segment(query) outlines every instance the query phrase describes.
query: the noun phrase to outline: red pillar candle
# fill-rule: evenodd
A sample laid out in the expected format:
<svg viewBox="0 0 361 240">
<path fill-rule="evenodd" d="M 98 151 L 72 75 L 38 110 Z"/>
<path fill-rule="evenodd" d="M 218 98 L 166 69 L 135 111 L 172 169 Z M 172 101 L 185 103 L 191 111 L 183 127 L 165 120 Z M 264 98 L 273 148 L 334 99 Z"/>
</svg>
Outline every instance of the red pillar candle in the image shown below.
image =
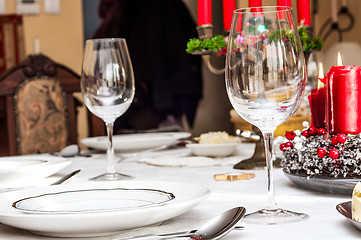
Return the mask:
<svg viewBox="0 0 361 240">
<path fill-rule="evenodd" d="M 291 7 L 292 5 L 291 4 L 291 0 L 277 0 L 277 6 L 282 6 Z"/>
<path fill-rule="evenodd" d="M 233 12 L 234 11 L 236 7 L 235 0 L 223 0 L 223 16 L 224 30 L 226 31 L 230 30 L 232 20 Z"/>
<path fill-rule="evenodd" d="M 197 11 L 198 9 L 198 26 L 209 24 L 212 24 L 212 0 L 198 0 Z"/>
<path fill-rule="evenodd" d="M 280 20 L 285 20 L 286 18 L 286 14 L 284 10 L 286 10 L 286 8 L 282 8 L 280 7 L 276 9 L 282 12 L 279 12 L 277 17 L 279 21 Z M 291 0 L 277 0 L 277 6 L 290 7 L 291 7 Z"/>
<path fill-rule="evenodd" d="M 328 118 L 326 121 L 326 126 L 329 130 L 330 133 L 334 133 L 357 134 L 361 132 L 361 67 L 357 66 L 332 66 L 328 74 L 326 86 L 327 88 L 326 101 L 328 114 Z"/>
<path fill-rule="evenodd" d="M 264 11 L 262 9 L 262 0 L 250 0 L 248 1 L 250 9 L 251 8 L 255 8 L 251 10 L 253 11 L 251 12 L 260 12 Z"/>
<path fill-rule="evenodd" d="M 310 26 L 311 24 L 310 7 L 310 1 L 308 0 L 297 0 L 297 8 L 298 22 L 300 26 L 303 23 L 304 26 Z"/>
<path fill-rule="evenodd" d="M 313 126 L 319 128 L 325 128 L 325 115 L 326 95 L 326 87 L 322 87 L 324 88 L 317 89 L 313 89 L 312 88 L 311 93 L 308 97 L 311 111 L 311 126 Z"/>
</svg>

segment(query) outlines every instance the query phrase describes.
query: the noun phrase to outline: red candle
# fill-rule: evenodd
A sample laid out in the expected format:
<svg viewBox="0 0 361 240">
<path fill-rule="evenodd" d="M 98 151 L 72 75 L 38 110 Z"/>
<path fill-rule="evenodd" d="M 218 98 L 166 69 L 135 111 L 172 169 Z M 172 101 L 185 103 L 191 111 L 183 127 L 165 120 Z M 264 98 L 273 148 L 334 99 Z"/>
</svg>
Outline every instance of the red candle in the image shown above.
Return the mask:
<svg viewBox="0 0 361 240">
<path fill-rule="evenodd" d="M 310 1 L 308 0 L 297 0 L 297 5 L 298 21 L 299 25 L 303 24 L 305 26 L 310 26 L 311 24 L 310 7 Z"/>
<path fill-rule="evenodd" d="M 232 19 L 233 11 L 234 11 L 236 7 L 235 0 L 223 0 L 223 16 L 224 30 L 226 31 L 230 30 Z"/>
<path fill-rule="evenodd" d="M 334 133 L 357 134 L 361 132 L 361 67 L 357 66 L 332 66 L 328 74 L 326 86 L 327 88 L 327 95 L 326 103 L 327 105 L 328 119 L 326 119 L 326 127 L 329 129 L 330 133 Z"/>
<path fill-rule="evenodd" d="M 255 8 L 250 11 L 254 12 L 260 12 L 264 11 L 262 9 L 262 0 L 249 0 L 249 7 L 251 8 Z"/>
<path fill-rule="evenodd" d="M 198 12 L 198 26 L 204 25 L 207 24 L 212 24 L 212 0 L 198 0 L 198 4 L 197 8 Z"/>
<path fill-rule="evenodd" d="M 311 126 L 313 126 L 319 128 L 325 128 L 325 111 L 326 91 L 326 87 L 322 87 L 324 88 L 317 89 L 313 89 L 312 88 L 311 93 L 308 97 L 310 105 L 312 119 L 311 120 Z"/>
<path fill-rule="evenodd" d="M 291 7 L 292 5 L 291 4 L 291 0 L 277 0 L 277 6 L 282 6 Z"/>
<path fill-rule="evenodd" d="M 279 12 L 277 17 L 279 21 L 280 20 L 285 20 L 286 18 L 286 14 L 285 12 L 286 8 L 282 8 L 280 7 L 276 9 L 282 12 Z M 277 0 L 277 6 L 290 7 L 291 7 L 291 0 Z"/>
</svg>

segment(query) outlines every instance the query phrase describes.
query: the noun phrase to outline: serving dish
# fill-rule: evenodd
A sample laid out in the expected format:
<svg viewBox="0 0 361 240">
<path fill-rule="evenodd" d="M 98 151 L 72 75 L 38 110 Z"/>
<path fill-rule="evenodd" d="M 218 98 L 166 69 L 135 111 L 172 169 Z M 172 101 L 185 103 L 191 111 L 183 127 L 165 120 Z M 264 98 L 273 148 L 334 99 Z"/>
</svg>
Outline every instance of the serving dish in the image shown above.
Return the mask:
<svg viewBox="0 0 361 240">
<path fill-rule="evenodd" d="M 323 192 L 338 194 L 351 195 L 354 188 L 357 182 L 361 181 L 361 178 L 356 179 L 338 178 L 315 177 L 284 172 L 285 175 L 294 183 L 304 188 L 316 191 Z"/>
<path fill-rule="evenodd" d="M 200 156 L 217 157 L 226 157 L 232 155 L 236 150 L 239 143 L 222 143 L 212 144 L 188 143 L 190 144 L 186 144 L 186 147 L 190 149 L 194 155 Z"/>
</svg>

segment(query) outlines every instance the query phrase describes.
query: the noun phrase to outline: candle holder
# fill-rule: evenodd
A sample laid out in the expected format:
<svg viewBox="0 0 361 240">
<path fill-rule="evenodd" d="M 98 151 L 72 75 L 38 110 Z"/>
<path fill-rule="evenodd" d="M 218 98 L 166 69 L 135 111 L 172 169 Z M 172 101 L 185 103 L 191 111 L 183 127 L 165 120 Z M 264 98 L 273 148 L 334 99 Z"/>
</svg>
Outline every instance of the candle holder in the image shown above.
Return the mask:
<svg viewBox="0 0 361 240">
<path fill-rule="evenodd" d="M 203 24 L 205 25 L 201 25 L 196 28 L 198 32 L 199 39 L 203 40 L 207 38 L 211 38 L 213 35 L 213 25 L 211 24 Z"/>
<path fill-rule="evenodd" d="M 191 54 L 196 55 L 201 55 L 203 60 L 205 63 L 208 69 L 214 74 L 219 75 L 224 73 L 225 71 L 225 69 L 218 69 L 213 66 L 210 60 L 210 56 L 216 52 L 209 50 L 200 50 L 202 51 L 198 51 Z M 198 32 L 198 36 L 200 40 L 203 40 L 208 38 L 212 38 L 213 34 L 213 25 L 209 24 L 204 24 L 206 25 L 201 25 L 196 28 Z"/>
</svg>

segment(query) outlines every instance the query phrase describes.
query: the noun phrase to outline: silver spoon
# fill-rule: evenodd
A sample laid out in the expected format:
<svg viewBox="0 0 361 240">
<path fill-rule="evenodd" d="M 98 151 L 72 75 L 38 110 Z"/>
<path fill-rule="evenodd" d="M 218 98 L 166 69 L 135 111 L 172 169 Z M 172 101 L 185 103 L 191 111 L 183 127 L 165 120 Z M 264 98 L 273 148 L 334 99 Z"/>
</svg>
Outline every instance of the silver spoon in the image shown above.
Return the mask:
<svg viewBox="0 0 361 240">
<path fill-rule="evenodd" d="M 218 216 L 213 218 L 200 227 L 198 230 L 194 231 L 194 230 L 182 232 L 164 234 L 156 235 L 145 235 L 133 238 L 132 239 L 144 240 L 149 239 L 172 239 L 176 237 L 189 237 L 196 240 L 213 240 L 221 238 L 228 234 L 243 217 L 245 215 L 246 209 L 243 207 L 235 207 L 225 212 Z"/>
<path fill-rule="evenodd" d="M 80 146 L 75 144 L 71 144 L 62 149 L 60 152 L 55 154 L 56 155 L 63 157 L 70 157 L 81 156 L 86 157 L 90 157 L 92 156 L 87 154 L 83 154 L 82 155 Z"/>
</svg>

